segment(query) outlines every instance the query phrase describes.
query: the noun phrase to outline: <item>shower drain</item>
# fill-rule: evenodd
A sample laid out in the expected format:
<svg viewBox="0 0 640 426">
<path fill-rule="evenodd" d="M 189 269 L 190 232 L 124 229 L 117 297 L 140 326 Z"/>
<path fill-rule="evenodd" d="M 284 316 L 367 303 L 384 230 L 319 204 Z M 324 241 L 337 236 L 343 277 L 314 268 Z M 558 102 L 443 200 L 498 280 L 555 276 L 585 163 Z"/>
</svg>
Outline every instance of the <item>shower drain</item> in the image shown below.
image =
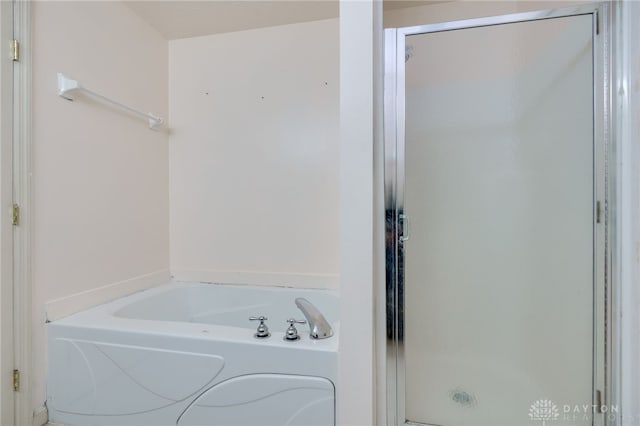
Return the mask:
<svg viewBox="0 0 640 426">
<path fill-rule="evenodd" d="M 475 396 L 463 390 L 459 389 L 455 389 L 451 391 L 450 390 L 449 394 L 451 398 L 454 402 L 463 406 L 468 407 L 475 406 L 477 402 Z"/>
</svg>

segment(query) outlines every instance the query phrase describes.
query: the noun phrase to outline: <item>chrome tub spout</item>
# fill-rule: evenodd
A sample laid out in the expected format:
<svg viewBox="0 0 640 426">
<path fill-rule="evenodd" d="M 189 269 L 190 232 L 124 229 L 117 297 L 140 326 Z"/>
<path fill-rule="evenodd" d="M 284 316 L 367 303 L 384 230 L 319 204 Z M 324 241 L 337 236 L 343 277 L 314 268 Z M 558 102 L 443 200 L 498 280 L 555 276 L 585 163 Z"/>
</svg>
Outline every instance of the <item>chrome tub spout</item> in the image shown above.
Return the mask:
<svg viewBox="0 0 640 426">
<path fill-rule="evenodd" d="M 306 318 L 310 329 L 310 337 L 313 339 L 322 339 L 330 337 L 333 335 L 333 330 L 329 323 L 319 310 L 309 301 L 304 298 L 296 298 L 295 301 L 296 305 L 302 312 Z"/>
</svg>

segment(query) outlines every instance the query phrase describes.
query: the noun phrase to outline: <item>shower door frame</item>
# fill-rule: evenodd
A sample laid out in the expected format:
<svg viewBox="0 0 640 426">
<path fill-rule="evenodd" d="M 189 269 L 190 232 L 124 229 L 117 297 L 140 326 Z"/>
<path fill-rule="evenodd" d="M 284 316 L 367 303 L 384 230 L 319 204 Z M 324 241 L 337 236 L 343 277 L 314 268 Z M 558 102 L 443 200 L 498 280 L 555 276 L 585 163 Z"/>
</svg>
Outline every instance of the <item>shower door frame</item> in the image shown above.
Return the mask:
<svg viewBox="0 0 640 426">
<path fill-rule="evenodd" d="M 612 377 L 616 361 L 612 358 L 612 317 L 613 299 L 611 263 L 612 243 L 611 231 L 613 218 L 610 209 L 614 187 L 611 157 L 613 153 L 611 138 L 612 109 L 611 34 L 612 23 L 611 6 L 607 3 L 596 3 L 586 5 L 408 27 L 385 29 L 384 40 L 384 192 L 386 251 L 385 307 L 386 311 L 386 425 L 430 425 L 407 422 L 405 412 L 405 362 L 403 329 L 404 325 L 404 241 L 408 236 L 408 220 L 404 212 L 405 157 L 405 49 L 407 36 L 583 15 L 592 15 L 593 111 L 593 279 L 593 355 L 592 405 L 611 407 L 617 396 L 615 390 L 618 381 Z M 601 426 L 618 423 L 602 413 L 592 413 L 592 425 Z"/>
</svg>

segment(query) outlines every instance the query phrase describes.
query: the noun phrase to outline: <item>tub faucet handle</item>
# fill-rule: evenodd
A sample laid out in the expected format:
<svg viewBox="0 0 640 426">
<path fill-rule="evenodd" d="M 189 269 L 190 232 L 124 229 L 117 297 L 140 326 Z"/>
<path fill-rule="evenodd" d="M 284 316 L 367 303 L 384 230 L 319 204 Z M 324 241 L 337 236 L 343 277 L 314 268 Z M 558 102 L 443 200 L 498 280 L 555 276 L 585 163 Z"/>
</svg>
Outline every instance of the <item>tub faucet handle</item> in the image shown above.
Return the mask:
<svg viewBox="0 0 640 426">
<path fill-rule="evenodd" d="M 286 320 L 287 323 L 289 323 L 289 327 L 287 329 L 283 338 L 286 341 L 296 341 L 300 339 L 300 337 L 297 330 L 295 326 L 296 322 L 298 324 L 304 324 L 308 321 L 304 320 L 297 320 L 293 318 L 291 318 Z"/>
<path fill-rule="evenodd" d="M 250 322 L 251 321 L 260 321 L 259 325 L 258 325 L 256 333 L 255 332 L 254 337 L 259 338 L 266 338 L 270 336 L 271 335 L 265 322 L 268 318 L 264 316 L 260 315 L 262 316 L 255 316 L 249 317 Z"/>
</svg>

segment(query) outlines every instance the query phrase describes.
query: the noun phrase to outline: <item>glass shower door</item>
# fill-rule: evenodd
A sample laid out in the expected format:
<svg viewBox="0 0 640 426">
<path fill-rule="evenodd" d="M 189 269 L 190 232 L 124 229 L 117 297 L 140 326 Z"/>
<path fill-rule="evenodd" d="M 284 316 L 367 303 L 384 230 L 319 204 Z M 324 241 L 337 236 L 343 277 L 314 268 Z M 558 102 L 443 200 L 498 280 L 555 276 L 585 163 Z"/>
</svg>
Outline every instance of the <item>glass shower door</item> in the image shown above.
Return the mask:
<svg viewBox="0 0 640 426">
<path fill-rule="evenodd" d="M 395 289 L 398 380 L 398 422 L 445 426 L 475 426 L 592 425 L 594 412 L 574 413 L 573 407 L 594 404 L 595 245 L 597 217 L 594 121 L 594 14 L 587 14 L 460 28 L 428 26 L 432 31 L 397 34 L 397 66 L 398 115 L 396 156 L 395 217 L 398 233 L 396 265 L 399 288 Z"/>
</svg>

